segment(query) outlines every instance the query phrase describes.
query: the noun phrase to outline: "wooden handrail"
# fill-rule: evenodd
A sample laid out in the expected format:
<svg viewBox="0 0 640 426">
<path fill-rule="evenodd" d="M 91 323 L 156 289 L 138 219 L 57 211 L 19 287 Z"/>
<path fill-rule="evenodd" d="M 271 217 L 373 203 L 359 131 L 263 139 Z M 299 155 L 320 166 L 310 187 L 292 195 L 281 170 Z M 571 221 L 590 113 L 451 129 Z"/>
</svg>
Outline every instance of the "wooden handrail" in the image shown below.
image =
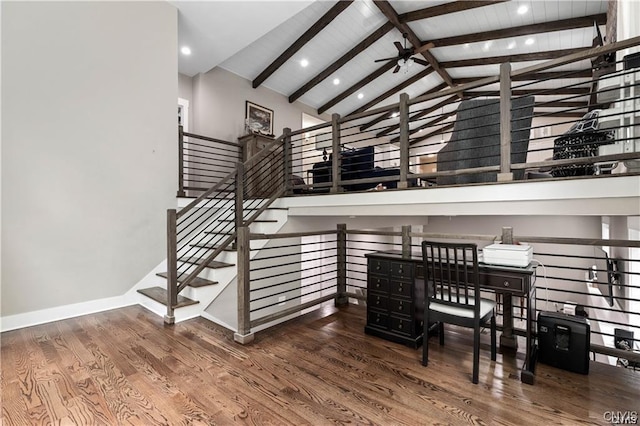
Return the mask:
<svg viewBox="0 0 640 426">
<path fill-rule="evenodd" d="M 241 148 L 241 145 L 237 143 L 218 139 L 192 133 L 187 132 L 183 132 L 183 135 L 187 137 L 192 137 L 198 139 L 204 140 L 217 143 L 234 147 L 239 148 Z"/>
</svg>

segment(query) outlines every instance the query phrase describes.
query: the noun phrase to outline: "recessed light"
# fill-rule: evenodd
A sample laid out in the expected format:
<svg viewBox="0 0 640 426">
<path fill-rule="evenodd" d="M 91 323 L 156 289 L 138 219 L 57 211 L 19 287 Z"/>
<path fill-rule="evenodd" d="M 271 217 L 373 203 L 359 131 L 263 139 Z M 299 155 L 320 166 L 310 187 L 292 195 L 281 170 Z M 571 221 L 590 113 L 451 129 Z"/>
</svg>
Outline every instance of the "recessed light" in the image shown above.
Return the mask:
<svg viewBox="0 0 640 426">
<path fill-rule="evenodd" d="M 183 46 L 181 49 L 181 53 L 184 55 L 190 55 L 191 53 L 191 49 L 187 46 Z"/>
<path fill-rule="evenodd" d="M 399 112 L 394 112 L 392 115 L 393 119 L 394 118 L 399 116 Z"/>
<path fill-rule="evenodd" d="M 508 45 L 508 49 L 510 50 L 515 48 L 516 47 L 516 43 L 515 41 L 511 41 Z"/>
<path fill-rule="evenodd" d="M 339 85 L 340 83 L 340 79 L 338 78 L 334 78 L 333 83 L 335 85 Z"/>
<path fill-rule="evenodd" d="M 307 67 L 309 63 L 307 59 L 303 59 L 300 61 L 300 65 L 303 67 Z"/>
<path fill-rule="evenodd" d="M 466 43 L 462 46 L 464 46 L 464 48 L 469 48 L 470 47 L 470 43 Z"/>
<path fill-rule="evenodd" d="M 364 95 L 363 93 L 359 93 L 357 96 L 358 99 L 363 99 Z"/>
<path fill-rule="evenodd" d="M 526 38 L 525 44 L 527 45 L 531 45 L 535 43 L 535 39 L 533 38 L 528 38 L 527 40 Z"/>
<path fill-rule="evenodd" d="M 529 9 L 528 6 L 523 4 L 518 7 L 517 12 L 520 15 L 522 15 L 528 12 Z"/>
</svg>

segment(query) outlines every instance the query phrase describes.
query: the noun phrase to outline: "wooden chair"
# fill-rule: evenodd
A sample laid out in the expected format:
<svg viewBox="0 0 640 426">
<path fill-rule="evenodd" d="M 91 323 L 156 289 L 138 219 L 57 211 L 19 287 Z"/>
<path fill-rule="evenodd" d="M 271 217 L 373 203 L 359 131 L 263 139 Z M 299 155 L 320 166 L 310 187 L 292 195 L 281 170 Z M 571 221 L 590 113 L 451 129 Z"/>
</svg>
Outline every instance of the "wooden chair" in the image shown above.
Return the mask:
<svg viewBox="0 0 640 426">
<path fill-rule="evenodd" d="M 473 368 L 472 383 L 478 383 L 479 367 L 480 336 L 481 326 L 490 325 L 491 333 L 491 360 L 496 361 L 496 338 L 495 301 L 480 297 L 477 245 L 465 243 L 446 243 L 430 241 L 422 241 L 422 251 L 427 291 L 425 291 L 423 357 L 422 364 L 426 367 L 428 363 L 428 336 L 429 324 L 438 323 L 440 340 L 440 345 L 444 345 L 444 322 L 474 329 L 473 358 Z"/>
</svg>

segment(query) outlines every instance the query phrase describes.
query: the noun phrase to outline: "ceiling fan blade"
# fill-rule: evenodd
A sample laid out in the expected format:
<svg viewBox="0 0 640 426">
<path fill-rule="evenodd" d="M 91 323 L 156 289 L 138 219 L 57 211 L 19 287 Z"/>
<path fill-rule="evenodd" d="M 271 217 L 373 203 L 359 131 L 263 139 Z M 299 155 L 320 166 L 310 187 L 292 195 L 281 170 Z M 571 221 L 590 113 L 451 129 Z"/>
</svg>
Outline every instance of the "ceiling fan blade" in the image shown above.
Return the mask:
<svg viewBox="0 0 640 426">
<path fill-rule="evenodd" d="M 396 65 L 395 70 L 394 68 L 393 73 L 397 73 L 400 69 L 401 67 L 398 65 Z"/>
<path fill-rule="evenodd" d="M 427 43 L 415 49 L 414 50 L 414 54 L 416 54 L 421 53 L 434 47 L 434 44 L 432 43 Z"/>
<path fill-rule="evenodd" d="M 386 58 L 374 60 L 374 62 L 380 62 L 393 60 L 397 60 L 397 57 L 389 57 L 391 58 Z"/>
<path fill-rule="evenodd" d="M 405 50 L 404 49 L 401 43 L 397 41 L 395 42 L 394 43 L 394 44 L 399 52 L 401 53 Z"/>
<path fill-rule="evenodd" d="M 411 58 L 413 61 L 424 66 L 428 66 L 430 65 L 429 62 L 426 61 L 422 59 L 418 58 Z"/>
</svg>

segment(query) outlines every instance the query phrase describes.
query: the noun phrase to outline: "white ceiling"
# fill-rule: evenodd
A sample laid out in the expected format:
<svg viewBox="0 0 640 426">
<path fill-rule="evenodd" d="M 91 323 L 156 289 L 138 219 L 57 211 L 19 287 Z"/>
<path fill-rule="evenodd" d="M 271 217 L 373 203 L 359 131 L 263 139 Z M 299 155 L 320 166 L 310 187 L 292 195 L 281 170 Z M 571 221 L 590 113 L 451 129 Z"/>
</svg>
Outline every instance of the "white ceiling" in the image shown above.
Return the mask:
<svg viewBox="0 0 640 426">
<path fill-rule="evenodd" d="M 189 75 L 207 71 L 216 65 L 252 81 L 299 37 L 334 5 L 336 1 L 277 1 L 228 2 L 173 2 L 180 10 L 179 31 L 180 43 L 192 43 L 193 54 L 187 58 L 180 56 L 180 72 Z M 607 11 L 607 0 L 511 1 L 407 23 L 422 41 L 603 13 Z M 289 96 L 388 20 L 371 0 L 358 0 L 351 5 L 264 82 L 264 86 L 284 95 Z M 594 28 L 584 28 L 432 49 L 431 53 L 440 63 L 455 60 L 510 55 L 590 46 L 594 33 Z M 322 82 L 300 97 L 299 101 L 317 109 L 379 67 L 382 63 L 374 63 L 375 59 L 392 57 L 398 54 L 392 42 L 403 40 L 400 31 L 393 29 Z M 389 71 L 340 102 L 328 111 L 346 115 L 425 68 L 415 63 L 406 73 Z M 499 64 L 479 67 L 453 68 L 446 69 L 452 78 L 479 77 L 499 74 Z M 413 98 L 443 82 L 435 72 L 402 90 Z M 448 1 L 406 1 L 390 0 L 389 2 L 398 14 L 446 3 Z M 375 106 L 398 102 L 397 93 Z M 528 12 L 520 16 L 516 11 L 522 5 L 528 6 Z M 512 63 L 514 69 L 527 66 L 534 62 Z M 308 59 L 309 65 L 303 68 L 300 64 L 301 59 Z M 533 44 L 524 44 L 528 38 L 533 38 Z M 339 85 L 332 84 L 335 77 L 341 81 Z M 358 100 L 357 93 L 363 93 L 363 98 Z"/>
</svg>

